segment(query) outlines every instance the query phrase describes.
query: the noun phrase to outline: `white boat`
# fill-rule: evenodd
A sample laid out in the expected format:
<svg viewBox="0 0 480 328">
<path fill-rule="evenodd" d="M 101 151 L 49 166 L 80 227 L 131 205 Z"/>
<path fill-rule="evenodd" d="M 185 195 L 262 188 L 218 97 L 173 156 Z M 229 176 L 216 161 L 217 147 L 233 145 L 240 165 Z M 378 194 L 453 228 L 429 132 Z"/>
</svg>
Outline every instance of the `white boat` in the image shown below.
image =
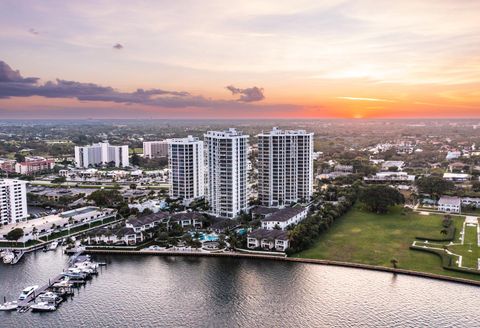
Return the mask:
<svg viewBox="0 0 480 328">
<path fill-rule="evenodd" d="M 52 287 L 57 288 L 67 288 L 72 286 L 72 283 L 69 281 L 69 277 L 65 277 L 65 279 L 59 282 L 53 284 Z"/>
<path fill-rule="evenodd" d="M 88 274 L 79 269 L 75 268 L 70 268 L 63 272 L 62 271 L 62 275 L 73 279 L 82 279 L 82 280 L 87 278 Z"/>
<path fill-rule="evenodd" d="M 35 312 L 48 312 L 55 311 L 57 308 L 56 304 L 51 302 L 41 302 L 31 305 L 30 308 Z"/>
<path fill-rule="evenodd" d="M 20 301 L 22 301 L 24 300 L 32 294 L 39 287 L 36 285 L 32 286 L 30 286 L 24 289 L 20 295 L 19 298 Z"/>
<path fill-rule="evenodd" d="M 5 254 L 4 252 L 3 259 L 3 263 L 8 264 L 10 264 L 15 258 L 15 254 L 13 252 L 9 251 L 8 250 Z"/>
<path fill-rule="evenodd" d="M 4 302 L 4 303 L 0 305 L 0 311 L 12 311 L 17 309 L 18 305 L 17 301 L 12 301 L 10 302 Z"/>
<path fill-rule="evenodd" d="M 61 303 L 63 299 L 55 293 L 51 292 L 46 292 L 46 293 L 39 295 L 36 300 L 40 300 L 29 307 L 33 310 L 32 311 L 40 312 L 44 312 L 55 311 L 59 303 Z"/>
<path fill-rule="evenodd" d="M 54 250 L 58 247 L 58 243 L 59 242 L 55 241 L 53 242 L 49 245 L 48 250 Z"/>
<path fill-rule="evenodd" d="M 93 262 L 87 261 L 83 262 L 78 262 L 74 264 L 75 269 L 76 268 L 83 269 L 90 269 L 95 270 L 98 268 L 98 264 Z"/>
<path fill-rule="evenodd" d="M 60 296 L 53 292 L 47 292 L 43 294 L 41 294 L 36 298 L 42 302 L 48 302 L 53 303 L 57 305 L 58 304 L 62 301 L 62 298 Z"/>
</svg>

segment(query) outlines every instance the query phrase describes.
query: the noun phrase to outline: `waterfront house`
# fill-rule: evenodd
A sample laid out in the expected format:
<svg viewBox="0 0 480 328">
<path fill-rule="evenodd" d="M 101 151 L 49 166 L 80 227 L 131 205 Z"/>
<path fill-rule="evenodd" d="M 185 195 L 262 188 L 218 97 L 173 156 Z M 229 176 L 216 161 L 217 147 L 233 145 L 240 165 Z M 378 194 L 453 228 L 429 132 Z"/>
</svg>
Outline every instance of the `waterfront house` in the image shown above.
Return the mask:
<svg viewBox="0 0 480 328">
<path fill-rule="evenodd" d="M 266 216 L 261 221 L 261 225 L 262 229 L 270 230 L 277 229 L 286 230 L 288 226 L 292 225 L 297 224 L 307 217 L 308 211 L 306 207 L 299 206 L 297 207 L 290 207 L 281 209 L 277 211 Z"/>
<path fill-rule="evenodd" d="M 143 242 L 144 238 L 143 234 L 140 232 L 136 232 L 131 228 L 123 227 L 115 229 L 102 227 L 90 231 L 87 235 L 87 242 L 89 245 L 96 244 L 106 244 L 111 245 L 115 244 L 134 245 L 140 242 Z"/>
<path fill-rule="evenodd" d="M 275 230 L 258 229 L 253 231 L 247 235 L 247 248 L 252 249 L 261 248 L 265 250 L 274 250 L 284 252 L 289 246 L 288 236 L 287 231 Z"/>
</svg>

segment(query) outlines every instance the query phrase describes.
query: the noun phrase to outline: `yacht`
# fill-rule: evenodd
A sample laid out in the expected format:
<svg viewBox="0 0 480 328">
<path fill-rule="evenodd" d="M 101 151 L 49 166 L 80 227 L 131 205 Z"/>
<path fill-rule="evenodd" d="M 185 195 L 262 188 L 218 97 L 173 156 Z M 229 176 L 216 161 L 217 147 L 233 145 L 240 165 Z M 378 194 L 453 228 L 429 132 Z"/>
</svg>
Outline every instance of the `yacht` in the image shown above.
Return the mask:
<svg viewBox="0 0 480 328">
<path fill-rule="evenodd" d="M 99 265 L 96 263 L 88 261 L 83 261 L 85 262 L 78 262 L 74 264 L 74 267 L 81 269 L 86 268 L 95 270 L 96 269 L 97 269 Z"/>
<path fill-rule="evenodd" d="M 67 288 L 72 286 L 72 283 L 68 280 L 70 280 L 69 277 L 65 277 L 65 279 L 56 283 L 53 284 L 52 287 L 57 288 Z"/>
<path fill-rule="evenodd" d="M 12 311 L 18 308 L 18 302 L 16 301 L 5 302 L 7 301 L 4 298 L 4 303 L 2 304 L 0 304 L 0 311 Z"/>
<path fill-rule="evenodd" d="M 53 242 L 49 245 L 48 250 L 54 250 L 58 247 L 58 243 L 59 242 L 55 241 Z"/>
<path fill-rule="evenodd" d="M 82 280 L 86 279 L 87 275 L 87 274 L 77 269 L 78 270 L 70 270 L 70 269 L 65 272 L 61 272 L 63 276 L 77 280 L 78 279 Z"/>
<path fill-rule="evenodd" d="M 32 305 L 29 307 L 31 308 L 33 312 L 48 312 L 55 311 L 57 307 L 55 303 L 53 302 L 40 302 Z"/>
<path fill-rule="evenodd" d="M 35 286 L 30 286 L 24 289 L 20 295 L 19 298 L 20 301 L 22 301 L 24 300 L 32 294 L 37 288 L 38 290 L 38 285 L 33 285 Z"/>
<path fill-rule="evenodd" d="M 40 302 L 46 302 L 53 303 L 57 305 L 62 301 L 62 298 L 60 296 L 53 292 L 47 292 L 43 294 L 41 294 L 36 298 L 40 300 Z"/>
<path fill-rule="evenodd" d="M 5 251 L 4 255 L 3 256 L 3 263 L 8 264 L 9 264 L 14 260 L 15 256 L 15 254 L 11 251 Z"/>
<path fill-rule="evenodd" d="M 47 292 L 39 295 L 36 300 L 40 300 L 39 301 L 29 307 L 33 310 L 31 311 L 40 312 L 44 312 L 55 311 L 59 303 L 61 303 L 63 299 L 58 295 L 55 293 L 51 292 Z"/>
</svg>

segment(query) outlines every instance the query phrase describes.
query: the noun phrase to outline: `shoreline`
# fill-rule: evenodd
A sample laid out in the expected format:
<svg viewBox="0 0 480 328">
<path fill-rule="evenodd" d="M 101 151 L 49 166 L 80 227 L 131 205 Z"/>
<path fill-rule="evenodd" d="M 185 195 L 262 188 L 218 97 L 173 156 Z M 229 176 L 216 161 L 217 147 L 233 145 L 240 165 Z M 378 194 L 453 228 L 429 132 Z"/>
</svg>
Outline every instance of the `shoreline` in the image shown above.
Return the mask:
<svg viewBox="0 0 480 328">
<path fill-rule="evenodd" d="M 359 269 L 405 275 L 440 280 L 476 286 L 480 286 L 480 281 L 470 279 L 454 277 L 431 273 L 396 268 L 349 262 L 345 262 L 329 260 L 286 257 L 244 253 L 231 253 L 227 252 L 217 253 L 189 252 L 144 251 L 112 250 L 87 249 L 83 253 L 90 254 L 130 255 L 178 256 L 193 257 L 224 257 L 249 259 L 278 261 L 333 266 Z"/>
</svg>

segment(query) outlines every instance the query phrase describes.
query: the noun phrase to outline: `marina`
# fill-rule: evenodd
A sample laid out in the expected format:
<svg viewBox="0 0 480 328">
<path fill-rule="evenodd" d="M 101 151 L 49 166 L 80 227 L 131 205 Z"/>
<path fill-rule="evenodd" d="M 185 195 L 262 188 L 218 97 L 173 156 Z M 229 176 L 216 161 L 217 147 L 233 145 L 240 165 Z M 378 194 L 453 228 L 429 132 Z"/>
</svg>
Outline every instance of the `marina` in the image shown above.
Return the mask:
<svg viewBox="0 0 480 328">
<path fill-rule="evenodd" d="M 60 304 L 69 297 L 73 297 L 75 293 L 75 289 L 85 285 L 87 281 L 98 274 L 99 263 L 91 261 L 90 255 L 83 255 L 79 252 L 71 257 L 67 262 L 69 266 L 52 278 L 49 278 L 47 283 L 43 285 L 34 285 L 24 288 L 16 301 L 7 301 L 6 297 L 3 298 L 3 304 L 0 304 L 0 311 L 16 311 L 20 313 L 25 313 L 29 311 L 36 312 L 54 312 Z M 8 260 L 12 257 L 13 252 L 5 252 L 1 255 Z M 58 246 L 57 242 L 50 250 L 55 251 Z M 23 256 L 23 251 L 20 255 L 14 255 L 12 262 L 15 258 Z"/>
</svg>

